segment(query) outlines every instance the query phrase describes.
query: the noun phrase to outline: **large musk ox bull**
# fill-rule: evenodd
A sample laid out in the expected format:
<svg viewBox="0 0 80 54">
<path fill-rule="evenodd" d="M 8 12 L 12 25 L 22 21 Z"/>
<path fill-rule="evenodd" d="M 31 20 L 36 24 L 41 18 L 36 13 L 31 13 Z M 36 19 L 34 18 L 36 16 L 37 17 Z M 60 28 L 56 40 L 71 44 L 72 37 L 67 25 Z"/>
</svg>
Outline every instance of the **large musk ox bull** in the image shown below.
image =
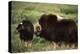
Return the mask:
<svg viewBox="0 0 80 54">
<path fill-rule="evenodd" d="M 58 20 L 58 17 L 56 15 L 50 14 L 46 15 L 44 14 L 40 17 L 39 21 L 39 25 L 40 24 L 42 29 L 39 35 L 41 37 L 45 38 L 47 40 L 51 41 L 52 43 L 52 41 L 56 42 L 60 42 L 73 43 L 77 43 L 78 39 L 77 31 L 77 27 L 76 23 L 72 20 L 70 19 L 66 19 Z"/>
<path fill-rule="evenodd" d="M 32 43 L 31 45 L 31 41 L 33 38 L 34 28 L 31 22 L 27 20 L 23 20 L 17 27 L 18 28 L 16 28 L 20 35 L 20 39 L 24 41 L 25 43 L 26 48 L 27 46 L 31 47 Z"/>
</svg>

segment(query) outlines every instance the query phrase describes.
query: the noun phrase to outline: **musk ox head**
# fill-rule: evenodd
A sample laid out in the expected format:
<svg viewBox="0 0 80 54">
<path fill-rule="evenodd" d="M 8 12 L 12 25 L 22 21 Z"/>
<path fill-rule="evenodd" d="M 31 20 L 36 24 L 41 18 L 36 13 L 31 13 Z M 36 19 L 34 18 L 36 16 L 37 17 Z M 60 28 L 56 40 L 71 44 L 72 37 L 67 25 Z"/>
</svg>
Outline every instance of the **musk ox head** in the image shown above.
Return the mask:
<svg viewBox="0 0 80 54">
<path fill-rule="evenodd" d="M 57 20 L 57 16 L 53 14 L 43 14 L 40 18 L 38 23 L 39 23 L 40 26 L 36 26 L 36 34 L 39 36 L 41 36 L 41 33 L 46 33 L 43 35 L 48 34 L 43 31 L 49 30 L 49 27 L 54 25 L 55 23 L 56 25 Z"/>
<path fill-rule="evenodd" d="M 24 29 L 23 24 L 22 22 L 21 22 L 16 29 L 17 29 L 18 33 L 19 32 Z"/>
</svg>

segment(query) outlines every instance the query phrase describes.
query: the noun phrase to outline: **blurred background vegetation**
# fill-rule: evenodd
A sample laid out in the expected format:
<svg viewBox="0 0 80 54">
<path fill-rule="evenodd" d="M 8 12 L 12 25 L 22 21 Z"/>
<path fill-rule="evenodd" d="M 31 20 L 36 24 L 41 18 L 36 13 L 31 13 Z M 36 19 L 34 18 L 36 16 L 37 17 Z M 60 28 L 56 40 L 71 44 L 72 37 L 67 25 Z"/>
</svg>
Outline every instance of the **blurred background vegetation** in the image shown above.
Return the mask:
<svg viewBox="0 0 80 54">
<path fill-rule="evenodd" d="M 38 37 L 37 38 L 34 34 L 34 37 L 32 41 L 32 45 L 33 44 L 31 49 L 29 48 L 25 48 L 24 46 L 24 42 L 21 42 L 20 38 L 19 40 L 19 34 L 16 30 L 17 25 L 24 19 L 30 20 L 33 24 L 34 25 L 35 25 L 42 14 L 46 14 L 53 13 L 54 15 L 54 13 L 64 17 L 64 18 L 68 19 L 72 19 L 76 21 L 77 19 L 78 21 L 78 15 L 77 17 L 78 13 L 78 5 L 73 5 L 59 4 L 54 4 L 42 3 L 38 3 L 24 2 L 14 1 L 13 3 L 12 1 L 11 8 L 12 8 L 11 11 L 11 44 L 12 50 L 11 48 L 12 52 L 25 52 L 29 51 L 27 52 L 32 51 L 44 51 L 51 50 L 66 49 L 70 49 L 72 48 L 67 48 L 63 46 L 66 44 L 62 44 L 61 47 L 55 48 L 57 49 L 52 48 L 53 46 L 50 42 L 42 38 Z"/>
</svg>

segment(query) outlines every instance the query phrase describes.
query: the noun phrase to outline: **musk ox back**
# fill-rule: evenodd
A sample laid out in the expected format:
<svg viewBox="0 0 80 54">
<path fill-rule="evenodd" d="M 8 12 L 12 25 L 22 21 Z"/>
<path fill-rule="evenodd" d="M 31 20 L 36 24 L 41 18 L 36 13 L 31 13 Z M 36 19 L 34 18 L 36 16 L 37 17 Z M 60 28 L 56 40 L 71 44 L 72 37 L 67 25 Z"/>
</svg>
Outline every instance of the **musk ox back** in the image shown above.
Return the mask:
<svg viewBox="0 0 80 54">
<path fill-rule="evenodd" d="M 42 29 L 39 36 L 45 38 L 47 40 L 51 41 L 52 42 L 53 41 L 58 42 L 63 41 L 61 42 L 65 42 L 68 43 L 66 42 L 70 43 L 73 42 L 71 43 L 77 42 L 77 37 L 78 39 L 77 32 L 77 27 L 76 23 L 72 20 L 70 19 L 66 19 L 58 20 L 57 16 L 52 14 L 48 14 L 50 15 L 42 15 L 40 19 L 39 20 L 39 24 L 41 25 Z"/>
<path fill-rule="evenodd" d="M 33 38 L 34 28 L 31 22 L 27 20 L 23 20 L 22 23 L 19 24 L 17 28 L 16 28 L 20 35 L 20 39 L 24 41 L 25 42 L 31 41 Z"/>
</svg>

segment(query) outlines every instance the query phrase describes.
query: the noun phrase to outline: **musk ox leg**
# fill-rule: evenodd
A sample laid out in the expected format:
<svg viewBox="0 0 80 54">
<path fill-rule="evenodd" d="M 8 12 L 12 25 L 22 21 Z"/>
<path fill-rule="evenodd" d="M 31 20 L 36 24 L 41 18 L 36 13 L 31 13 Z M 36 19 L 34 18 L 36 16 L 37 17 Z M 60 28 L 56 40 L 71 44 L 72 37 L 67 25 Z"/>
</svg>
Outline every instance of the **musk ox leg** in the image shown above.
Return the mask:
<svg viewBox="0 0 80 54">
<path fill-rule="evenodd" d="M 24 45 L 27 49 L 28 45 L 28 42 L 27 41 L 23 42 L 26 43 Z"/>
<path fill-rule="evenodd" d="M 74 43 L 64 43 L 66 48 L 69 49 L 71 48 L 72 49 L 76 48 L 76 44 Z"/>
<path fill-rule="evenodd" d="M 75 44 L 73 43 L 65 43 L 65 46 L 67 49 L 72 48 L 72 49 L 75 48 Z"/>
<path fill-rule="evenodd" d="M 28 41 L 28 47 L 31 48 L 32 48 L 32 41 Z"/>
<path fill-rule="evenodd" d="M 26 49 L 27 48 L 31 48 L 32 46 L 32 41 L 26 41 L 25 44 Z"/>
<path fill-rule="evenodd" d="M 74 43 L 69 43 L 68 45 L 67 43 L 67 48 L 71 48 L 74 49 L 76 47 Z"/>
<path fill-rule="evenodd" d="M 66 44 L 66 47 L 67 49 L 71 47 L 70 46 L 69 44 Z"/>
<path fill-rule="evenodd" d="M 73 50 L 75 48 L 75 44 L 72 44 L 71 47 Z"/>
<path fill-rule="evenodd" d="M 53 42 L 52 41 L 53 48 L 56 49 L 59 47 L 58 44 L 59 43 Z"/>
<path fill-rule="evenodd" d="M 65 44 L 63 43 L 62 42 L 60 48 L 63 49 L 65 48 Z"/>
</svg>

